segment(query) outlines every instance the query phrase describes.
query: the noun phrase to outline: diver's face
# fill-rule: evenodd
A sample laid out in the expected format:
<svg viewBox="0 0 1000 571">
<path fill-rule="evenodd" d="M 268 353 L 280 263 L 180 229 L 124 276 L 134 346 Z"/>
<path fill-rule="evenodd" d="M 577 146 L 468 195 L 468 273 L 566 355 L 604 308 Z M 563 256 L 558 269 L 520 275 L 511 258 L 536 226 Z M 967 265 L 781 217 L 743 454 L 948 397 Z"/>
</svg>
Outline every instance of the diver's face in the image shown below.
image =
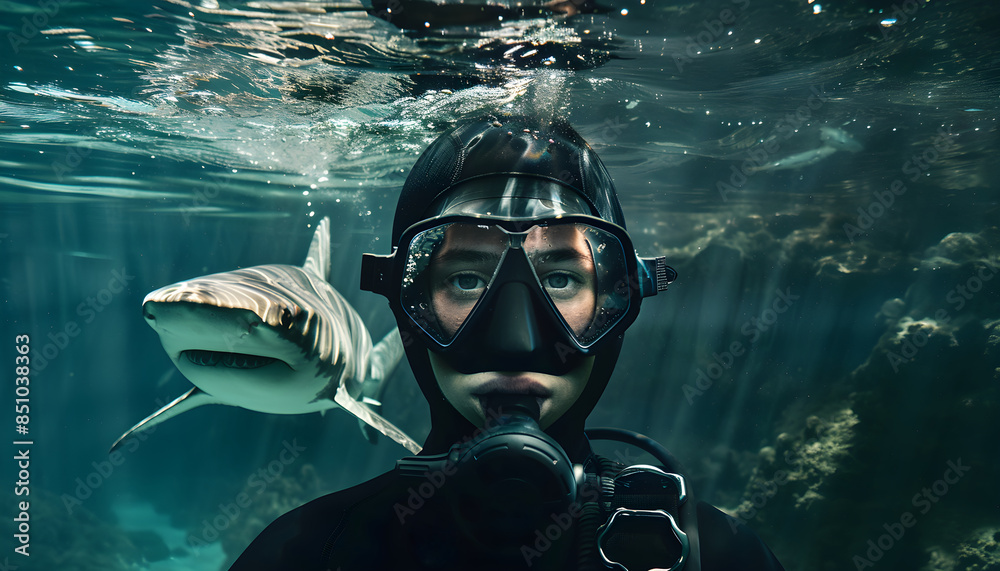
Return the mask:
<svg viewBox="0 0 1000 571">
<path fill-rule="evenodd" d="M 452 225 L 446 232 L 444 241 L 432 260 L 430 267 L 430 291 L 434 312 L 445 333 L 450 337 L 457 331 L 482 295 L 509 244 L 508 236 L 495 227 L 484 227 L 469 225 Z M 565 321 L 577 333 L 581 333 L 593 317 L 596 302 L 595 287 L 595 267 L 589 244 L 582 232 L 573 225 L 546 227 L 535 226 L 525 234 L 522 248 L 528 256 L 541 284 Z"/>
<path fill-rule="evenodd" d="M 540 406 L 539 424 L 544 429 L 564 414 L 582 393 L 593 367 L 594 357 L 588 357 L 566 375 L 556 376 L 530 371 L 496 371 L 466 374 L 455 371 L 441 355 L 429 351 L 431 365 L 444 396 L 464 417 L 477 426 L 483 426 L 486 418 L 484 399 L 493 394 L 527 395 L 536 398 Z M 444 241 L 431 262 L 430 296 L 434 311 L 444 331 L 450 336 L 457 331 L 482 295 L 509 244 L 508 236 L 495 227 L 457 225 L 448 229 Z M 534 227 L 524 235 L 523 247 L 543 287 L 565 321 L 577 334 L 592 321 L 596 304 L 594 263 L 588 240 L 574 225 L 546 227 Z"/>
</svg>

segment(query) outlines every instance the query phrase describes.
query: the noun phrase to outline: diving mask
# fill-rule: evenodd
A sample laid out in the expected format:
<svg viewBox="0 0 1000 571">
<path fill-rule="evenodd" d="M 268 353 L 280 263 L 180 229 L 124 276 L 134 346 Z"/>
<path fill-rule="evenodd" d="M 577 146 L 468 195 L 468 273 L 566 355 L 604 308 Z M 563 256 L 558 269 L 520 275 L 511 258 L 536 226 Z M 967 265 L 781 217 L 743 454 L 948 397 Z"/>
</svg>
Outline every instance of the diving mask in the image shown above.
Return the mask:
<svg viewBox="0 0 1000 571">
<path fill-rule="evenodd" d="M 598 350 L 601 340 L 620 333 L 635 320 L 641 299 L 663 290 L 676 278 L 676 272 L 665 264 L 665 258 L 639 258 L 624 228 L 580 211 L 587 207 L 556 182 L 510 178 L 498 189 L 495 181 L 485 181 L 441 201 L 436 209 L 444 213 L 408 227 L 390 256 L 364 255 L 362 269 L 362 288 L 387 296 L 396 312 L 402 312 L 430 349 L 445 355 L 454 368 L 463 373 L 497 370 L 530 370 L 562 375 L 576 365 L 575 361 Z M 480 350 L 488 339 L 491 359 Z"/>
</svg>

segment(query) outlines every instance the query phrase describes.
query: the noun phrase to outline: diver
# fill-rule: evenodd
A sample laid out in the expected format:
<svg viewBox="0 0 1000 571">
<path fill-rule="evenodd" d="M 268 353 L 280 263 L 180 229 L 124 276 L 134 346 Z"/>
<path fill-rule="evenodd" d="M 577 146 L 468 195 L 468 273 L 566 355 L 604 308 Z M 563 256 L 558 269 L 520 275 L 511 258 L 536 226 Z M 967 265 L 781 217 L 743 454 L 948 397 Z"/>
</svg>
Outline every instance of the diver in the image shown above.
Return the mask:
<svg viewBox="0 0 1000 571">
<path fill-rule="evenodd" d="M 407 358 L 430 409 L 432 428 L 419 455 L 400 459 L 394 470 L 354 487 L 319 498 L 277 519 L 242 553 L 232 570 L 498 570 L 667 569 L 680 571 L 781 570 L 781 565 L 756 535 L 740 523 L 694 497 L 681 468 L 663 447 L 640 435 L 612 429 L 585 431 L 585 422 L 609 382 L 628 327 L 637 316 L 642 299 L 663 290 L 677 277 L 664 258 L 639 258 L 631 243 L 612 179 L 595 152 L 565 121 L 501 116 L 468 123 L 444 133 L 423 152 L 406 179 L 397 205 L 392 231 L 393 253 L 363 255 L 361 288 L 387 296 L 404 341 Z M 656 457 L 659 465 L 623 465 L 592 453 L 591 439 L 613 438 L 642 447 Z"/>
</svg>

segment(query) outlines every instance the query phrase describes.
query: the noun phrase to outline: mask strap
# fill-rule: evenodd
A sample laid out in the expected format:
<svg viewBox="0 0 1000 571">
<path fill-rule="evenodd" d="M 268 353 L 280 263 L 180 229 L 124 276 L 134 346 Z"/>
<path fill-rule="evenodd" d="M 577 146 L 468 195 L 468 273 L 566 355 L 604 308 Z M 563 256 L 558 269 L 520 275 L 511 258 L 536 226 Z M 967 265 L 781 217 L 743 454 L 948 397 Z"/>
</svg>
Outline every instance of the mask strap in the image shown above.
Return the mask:
<svg viewBox="0 0 1000 571">
<path fill-rule="evenodd" d="M 648 297 L 656 294 L 661 291 L 666 291 L 671 283 L 677 279 L 678 275 L 676 271 L 670 266 L 666 264 L 666 257 L 656 257 L 654 258 L 638 258 L 639 278 L 639 283 L 640 295 L 643 297 Z"/>
</svg>

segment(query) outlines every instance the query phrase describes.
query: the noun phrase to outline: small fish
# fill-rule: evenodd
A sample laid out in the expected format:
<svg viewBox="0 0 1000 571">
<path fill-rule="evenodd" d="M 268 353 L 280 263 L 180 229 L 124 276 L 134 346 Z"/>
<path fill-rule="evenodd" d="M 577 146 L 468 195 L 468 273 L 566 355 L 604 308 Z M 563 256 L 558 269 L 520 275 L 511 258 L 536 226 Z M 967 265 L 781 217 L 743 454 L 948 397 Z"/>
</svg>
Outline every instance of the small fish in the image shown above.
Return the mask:
<svg viewBox="0 0 1000 571">
<path fill-rule="evenodd" d="M 863 146 L 847 133 L 838 128 L 823 126 L 820 130 L 820 139 L 822 143 L 820 147 L 788 156 L 750 169 L 750 172 L 773 171 L 803 168 L 816 163 L 825 158 L 841 150 L 856 152 L 863 150 Z"/>
<path fill-rule="evenodd" d="M 369 425 L 416 454 L 421 446 L 377 413 L 386 379 L 405 353 L 396 329 L 374 346 L 362 319 L 326 280 L 330 270 L 330 222 L 325 217 L 316 229 L 304 266 L 266 265 L 205 276 L 171 285 L 148 294 L 143 303 L 143 314 L 179 371 L 196 386 L 131 428 L 112 445 L 112 452 L 131 434 L 153 426 L 196 407 L 207 404 L 224 404 L 272 414 L 300 414 L 342 407 L 359 419 L 364 433 Z"/>
<path fill-rule="evenodd" d="M 798 169 L 813 164 L 838 151 L 838 149 L 829 145 L 824 145 L 820 147 L 812 150 L 794 154 L 758 167 L 753 167 L 750 172 L 771 171 L 794 169 Z"/>
<path fill-rule="evenodd" d="M 66 255 L 74 257 L 91 259 L 108 260 L 114 260 L 114 258 L 106 254 L 90 252 L 78 251 L 67 251 Z"/>
</svg>

